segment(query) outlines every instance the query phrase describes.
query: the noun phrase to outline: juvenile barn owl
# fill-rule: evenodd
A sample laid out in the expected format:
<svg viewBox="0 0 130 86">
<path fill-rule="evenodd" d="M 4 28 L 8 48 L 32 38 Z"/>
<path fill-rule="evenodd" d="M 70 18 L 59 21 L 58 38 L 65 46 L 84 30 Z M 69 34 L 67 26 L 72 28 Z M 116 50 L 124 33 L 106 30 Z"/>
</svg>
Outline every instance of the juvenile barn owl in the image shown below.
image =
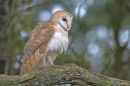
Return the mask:
<svg viewBox="0 0 130 86">
<path fill-rule="evenodd" d="M 32 32 L 32 33 L 24 48 L 24 57 L 22 59 L 23 65 L 22 63 L 21 73 L 19 74 L 24 74 L 29 72 L 33 70 L 38 68 L 39 67 L 54 67 L 55 65 L 53 63 L 57 56 L 66 51 L 68 47 L 69 42 L 68 35 L 68 31 L 70 30 L 72 23 L 73 15 L 71 13 L 61 10 L 56 12 L 52 15 L 52 16 L 49 21 L 45 21 L 39 22 L 37 26 L 36 26 Z"/>
</svg>

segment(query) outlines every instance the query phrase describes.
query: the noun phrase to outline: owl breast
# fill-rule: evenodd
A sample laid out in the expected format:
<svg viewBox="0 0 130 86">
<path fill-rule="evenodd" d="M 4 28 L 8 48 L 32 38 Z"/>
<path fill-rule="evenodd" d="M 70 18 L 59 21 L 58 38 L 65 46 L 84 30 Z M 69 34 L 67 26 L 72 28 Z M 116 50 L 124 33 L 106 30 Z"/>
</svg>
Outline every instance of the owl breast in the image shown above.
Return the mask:
<svg viewBox="0 0 130 86">
<path fill-rule="evenodd" d="M 49 44 L 48 45 L 46 52 L 51 51 L 58 52 L 56 53 L 60 54 L 64 52 L 65 53 L 68 47 L 69 42 L 68 35 L 69 34 L 63 34 L 60 32 L 56 32 L 53 36 Z"/>
</svg>

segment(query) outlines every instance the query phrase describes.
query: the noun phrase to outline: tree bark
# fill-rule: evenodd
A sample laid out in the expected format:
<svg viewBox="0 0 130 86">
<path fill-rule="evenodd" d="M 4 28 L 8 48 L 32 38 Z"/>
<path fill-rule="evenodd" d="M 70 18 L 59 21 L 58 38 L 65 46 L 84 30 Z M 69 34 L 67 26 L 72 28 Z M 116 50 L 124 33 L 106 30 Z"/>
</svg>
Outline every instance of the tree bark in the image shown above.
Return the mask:
<svg viewBox="0 0 130 86">
<path fill-rule="evenodd" d="M 20 75 L 11 76 L 7 75 L 0 75 L 0 86 L 51 86 L 56 85 L 71 84 L 71 86 L 130 86 L 130 81 L 127 81 L 114 78 L 105 76 L 92 72 L 89 71 L 74 64 L 68 64 L 61 66 L 57 68 L 47 68 L 39 70 L 34 71 L 26 74 Z"/>
</svg>

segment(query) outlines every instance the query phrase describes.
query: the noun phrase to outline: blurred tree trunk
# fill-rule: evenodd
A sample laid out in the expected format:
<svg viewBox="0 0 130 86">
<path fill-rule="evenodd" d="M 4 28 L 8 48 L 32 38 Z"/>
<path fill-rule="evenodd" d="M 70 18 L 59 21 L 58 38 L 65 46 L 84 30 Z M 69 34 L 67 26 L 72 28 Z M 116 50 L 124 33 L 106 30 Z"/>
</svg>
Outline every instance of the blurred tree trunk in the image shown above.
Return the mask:
<svg viewBox="0 0 130 86">
<path fill-rule="evenodd" d="M 15 0 L 1 0 L 0 3 L 0 61 L 1 59 L 0 64 L 0 65 L 7 64 L 5 63 L 10 61 L 10 58 L 14 57 L 13 56 L 13 48 L 12 51 L 7 49 L 8 45 L 6 44 L 8 44 L 8 40 L 10 39 L 11 39 L 10 32 L 14 32 L 12 30 L 15 24 L 16 24 L 16 20 L 14 23 L 13 18 L 15 14 L 14 13 L 14 12 L 16 8 L 16 5 L 17 1 Z M 7 73 L 8 75 L 8 70 L 10 69 L 5 67 L 6 65 L 2 66 L 1 66 L 0 70 L 5 70 L 0 73 Z M 12 71 L 13 67 L 13 61 L 10 68 Z M 4 62 L 1 62 L 2 60 Z M 13 71 L 12 75 L 14 73 Z M 8 38 L 9 36 L 9 39 Z"/>
<path fill-rule="evenodd" d="M 114 49 L 115 53 L 114 60 L 115 61 L 113 67 L 112 66 L 113 75 L 119 78 L 120 77 L 120 73 L 123 67 L 123 65 L 121 64 L 123 64 L 122 60 L 124 51 L 125 51 L 127 44 L 127 43 L 122 47 L 120 44 L 119 39 L 119 35 L 121 34 L 119 34 L 122 28 L 122 23 L 124 14 L 123 16 L 123 14 L 125 6 L 124 2 L 125 3 L 128 1 L 124 0 L 116 0 L 118 8 L 117 6 L 117 8 L 114 13 L 115 14 L 113 18 L 114 18 L 113 21 L 114 19 L 113 26 L 114 34 L 115 42 L 116 46 L 115 44 L 115 51 Z"/>
<path fill-rule="evenodd" d="M 27 86 L 50 86 L 57 85 L 70 84 L 74 86 L 87 86 L 85 85 L 90 86 L 129 86 L 130 84 L 130 82 L 129 81 L 121 80 L 114 78 L 108 77 L 98 74 L 97 74 L 93 72 L 91 72 L 80 67 L 73 64 L 67 64 L 65 65 L 64 65 L 58 68 L 48 68 L 41 70 L 34 71 L 27 74 L 14 76 L 0 75 L 0 86 L 24 86 L 22 85 Z"/>
</svg>

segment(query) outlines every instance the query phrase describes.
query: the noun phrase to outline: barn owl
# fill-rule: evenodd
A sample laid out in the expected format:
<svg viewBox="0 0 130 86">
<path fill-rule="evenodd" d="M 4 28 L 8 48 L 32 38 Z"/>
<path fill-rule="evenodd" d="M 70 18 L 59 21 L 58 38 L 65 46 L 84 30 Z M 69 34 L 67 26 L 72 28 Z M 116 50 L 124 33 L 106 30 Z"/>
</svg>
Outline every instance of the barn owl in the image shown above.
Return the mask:
<svg viewBox="0 0 130 86">
<path fill-rule="evenodd" d="M 62 53 L 66 52 L 66 51 L 68 47 L 69 42 L 68 35 L 68 31 L 70 30 L 72 23 L 73 15 L 71 13 L 61 10 L 56 12 L 55 12 L 49 20 L 50 21 L 45 21 L 39 22 L 37 26 L 36 26 L 32 32 L 32 33 L 24 48 L 24 55 L 21 61 L 23 62 L 22 64 L 21 73 L 19 74 L 24 74 L 36 69 L 40 67 L 40 68 L 49 67 L 53 67 L 55 66 L 54 63 L 53 63 L 57 56 L 61 54 Z"/>
</svg>

